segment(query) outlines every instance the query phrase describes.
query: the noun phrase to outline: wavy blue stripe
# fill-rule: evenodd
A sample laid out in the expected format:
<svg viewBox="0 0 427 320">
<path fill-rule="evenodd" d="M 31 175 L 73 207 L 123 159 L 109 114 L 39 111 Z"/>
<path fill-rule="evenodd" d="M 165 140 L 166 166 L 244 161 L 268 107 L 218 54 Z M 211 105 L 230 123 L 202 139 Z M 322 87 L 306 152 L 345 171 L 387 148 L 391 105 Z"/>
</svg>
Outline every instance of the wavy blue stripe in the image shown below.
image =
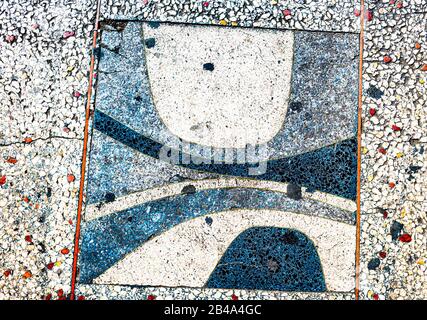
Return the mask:
<svg viewBox="0 0 427 320">
<path fill-rule="evenodd" d="M 271 181 L 292 183 L 297 185 L 306 187 L 310 190 L 317 190 L 354 200 L 356 199 L 357 146 L 357 139 L 350 139 L 315 151 L 287 158 L 271 160 L 267 161 L 267 173 L 255 176 L 249 174 L 249 169 L 256 166 L 252 164 L 223 164 L 197 164 L 193 163 L 187 164 L 180 163 L 178 165 L 186 168 L 219 174 Z M 94 128 L 123 144 L 148 156 L 158 159 L 163 145 L 138 133 L 100 111 L 95 111 Z"/>
<path fill-rule="evenodd" d="M 290 198 L 285 194 L 278 192 L 241 188 L 243 189 L 216 189 L 199 191 L 191 194 L 184 194 L 145 203 L 129 209 L 111 214 L 85 223 L 82 229 L 81 251 L 79 259 L 80 267 L 79 282 L 88 283 L 101 274 L 126 255 L 151 238 L 183 222 L 200 216 L 233 209 L 265 209 L 287 211 L 323 217 L 342 222 L 354 224 L 354 218 L 352 213 L 333 207 L 323 203 L 305 199 L 295 200 Z"/>
</svg>

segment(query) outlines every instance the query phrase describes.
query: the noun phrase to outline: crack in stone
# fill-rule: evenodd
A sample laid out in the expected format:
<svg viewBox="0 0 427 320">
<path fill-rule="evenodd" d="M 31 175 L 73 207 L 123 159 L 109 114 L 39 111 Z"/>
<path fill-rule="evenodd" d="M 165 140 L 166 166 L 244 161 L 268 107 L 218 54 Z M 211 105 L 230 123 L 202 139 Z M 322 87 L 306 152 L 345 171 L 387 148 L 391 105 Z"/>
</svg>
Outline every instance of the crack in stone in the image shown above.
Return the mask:
<svg viewBox="0 0 427 320">
<path fill-rule="evenodd" d="M 8 143 L 0 144 L 0 147 L 5 147 L 22 144 L 30 144 L 35 142 L 39 140 L 44 141 L 46 141 L 54 139 L 59 139 L 72 140 L 83 141 L 83 139 L 81 138 L 76 138 L 60 136 L 48 136 L 50 137 L 42 138 L 37 138 L 33 139 L 30 143 L 28 143 L 24 141 L 17 141 Z"/>
</svg>

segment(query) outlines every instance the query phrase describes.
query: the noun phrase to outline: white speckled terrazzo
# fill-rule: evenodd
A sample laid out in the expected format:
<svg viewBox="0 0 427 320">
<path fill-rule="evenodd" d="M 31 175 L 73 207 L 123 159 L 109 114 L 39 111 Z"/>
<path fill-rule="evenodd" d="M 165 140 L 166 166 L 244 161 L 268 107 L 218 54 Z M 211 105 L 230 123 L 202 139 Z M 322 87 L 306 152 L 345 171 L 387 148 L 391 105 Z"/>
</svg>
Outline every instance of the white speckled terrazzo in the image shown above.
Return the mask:
<svg viewBox="0 0 427 320">
<path fill-rule="evenodd" d="M 354 211 L 356 162 L 355 120 L 357 111 L 355 74 L 356 60 L 347 58 L 346 52 L 356 55 L 358 42 L 353 34 L 334 35 L 323 32 L 312 33 L 151 22 L 145 23 L 108 20 L 102 26 L 98 90 L 94 119 L 88 194 L 89 203 L 83 224 L 79 262 L 79 283 L 112 284 L 143 286 L 250 289 L 259 290 L 351 292 L 355 287 L 355 218 Z M 263 171 L 253 175 L 245 159 L 238 156 L 252 144 L 260 149 L 265 144 L 276 153 L 264 153 L 258 164 Z M 321 109 L 336 103 L 343 113 L 337 118 Z M 194 159 L 194 149 L 213 148 Z M 231 156 L 223 160 L 212 155 L 211 150 L 217 155 L 225 151 Z M 208 236 L 204 224 L 218 226 Z M 183 149 L 175 150 L 173 139 L 180 141 Z M 315 84 L 322 80 L 330 95 Z M 287 146 L 294 150 L 287 157 L 282 154 Z M 253 248 L 249 243 L 267 242 L 259 248 Z M 250 214 L 237 214 L 235 208 Z M 312 147 L 299 148 L 304 142 Z M 330 134 L 326 140 L 322 132 Z M 335 175 L 336 182 L 328 178 Z"/>
<path fill-rule="evenodd" d="M 219 148 L 243 148 L 249 144 L 253 145 L 264 144 L 272 139 L 283 126 L 289 102 L 293 47 L 293 34 L 289 32 L 267 30 L 210 28 L 205 26 L 190 28 L 184 25 L 163 25 L 158 28 L 144 27 L 144 35 L 145 39 L 155 39 L 155 46 L 146 49 L 147 66 L 154 103 L 159 116 L 173 134 L 186 141 Z M 271 71 L 280 68 L 280 73 Z"/>
<path fill-rule="evenodd" d="M 210 215 L 214 221 L 211 226 L 207 225 L 203 217 L 195 219 L 171 229 L 146 243 L 95 280 L 95 284 L 137 285 L 143 283 L 153 286 L 186 287 L 203 287 L 207 281 L 209 276 L 232 241 L 243 231 L 255 226 L 283 227 L 299 230 L 313 239 L 323 265 L 323 270 L 328 291 L 351 292 L 355 284 L 353 274 L 354 267 L 355 237 L 355 227 L 350 225 L 331 221 L 326 219 L 287 212 L 261 210 L 257 211 L 242 210 L 237 212 L 222 212 Z"/>
</svg>

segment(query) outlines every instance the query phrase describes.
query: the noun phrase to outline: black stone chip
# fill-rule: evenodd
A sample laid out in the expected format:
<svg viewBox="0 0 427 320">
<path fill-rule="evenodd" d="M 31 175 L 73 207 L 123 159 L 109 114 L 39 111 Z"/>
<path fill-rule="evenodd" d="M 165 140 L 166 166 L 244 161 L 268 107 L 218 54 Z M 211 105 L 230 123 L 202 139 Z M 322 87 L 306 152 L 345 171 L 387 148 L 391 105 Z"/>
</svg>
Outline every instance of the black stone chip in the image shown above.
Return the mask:
<svg viewBox="0 0 427 320">
<path fill-rule="evenodd" d="M 392 236 L 392 240 L 396 240 L 399 236 L 404 227 L 403 224 L 400 223 L 396 221 L 393 221 L 392 226 L 391 224 L 390 232 Z"/>
<path fill-rule="evenodd" d="M 298 238 L 293 232 L 289 231 L 288 231 L 280 237 L 280 239 L 283 243 L 291 245 L 295 245 L 299 243 L 299 239 Z"/>
<path fill-rule="evenodd" d="M 370 260 L 368 264 L 368 269 L 370 270 L 374 270 L 378 268 L 380 264 L 380 260 L 378 258 L 374 258 Z"/>
<path fill-rule="evenodd" d="M 215 67 L 213 63 L 206 63 L 203 65 L 203 69 L 207 71 L 214 71 Z"/>
<path fill-rule="evenodd" d="M 206 217 L 205 220 L 205 221 L 210 227 L 212 225 L 213 221 L 214 220 L 210 217 Z"/>
<path fill-rule="evenodd" d="M 371 97 L 375 99 L 380 99 L 384 93 L 384 92 L 379 89 L 378 88 L 374 86 L 370 86 L 368 90 L 367 89 L 367 94 Z"/>
<path fill-rule="evenodd" d="M 287 188 L 287 196 L 292 199 L 295 200 L 299 200 L 302 198 L 302 194 L 301 187 L 297 185 L 290 183 Z"/>
<path fill-rule="evenodd" d="M 160 27 L 160 23 L 156 21 L 151 21 L 153 22 L 148 22 L 148 24 L 151 28 L 156 29 Z"/>
<path fill-rule="evenodd" d="M 188 185 L 184 187 L 181 192 L 184 194 L 193 194 L 197 191 L 196 190 L 195 186 L 191 185 Z"/>
<path fill-rule="evenodd" d="M 105 198 L 105 200 L 107 203 L 115 201 L 115 197 L 116 198 L 114 193 L 106 193 Z"/>
<path fill-rule="evenodd" d="M 156 40 L 153 38 L 149 38 L 145 40 L 145 44 L 148 49 L 149 49 L 153 48 L 156 44 Z"/>
<path fill-rule="evenodd" d="M 291 111 L 296 112 L 298 112 L 302 110 L 303 106 L 304 105 L 300 102 L 296 101 L 292 101 L 289 106 Z"/>
</svg>

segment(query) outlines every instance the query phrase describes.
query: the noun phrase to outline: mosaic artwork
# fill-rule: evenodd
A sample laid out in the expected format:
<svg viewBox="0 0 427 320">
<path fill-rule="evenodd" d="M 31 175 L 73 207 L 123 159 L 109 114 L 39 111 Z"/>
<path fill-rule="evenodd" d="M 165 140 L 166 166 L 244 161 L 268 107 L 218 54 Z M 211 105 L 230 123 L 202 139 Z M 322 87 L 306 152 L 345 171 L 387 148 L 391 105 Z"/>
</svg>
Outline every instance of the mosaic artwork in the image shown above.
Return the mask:
<svg viewBox="0 0 427 320">
<path fill-rule="evenodd" d="M 427 0 L 0 0 L 0 300 L 173 300 L 224 300 L 236 304 L 236 300 L 427 300 Z M 147 308 L 158 303 L 146 302 Z"/>
<path fill-rule="evenodd" d="M 100 46 L 97 51 L 98 63 L 96 96 L 87 184 L 87 203 L 81 232 L 78 284 L 207 289 L 242 289 L 262 291 L 351 293 L 355 287 L 356 204 L 358 79 L 359 37 L 358 33 L 233 28 L 227 27 L 116 20 L 102 22 Z"/>
</svg>

